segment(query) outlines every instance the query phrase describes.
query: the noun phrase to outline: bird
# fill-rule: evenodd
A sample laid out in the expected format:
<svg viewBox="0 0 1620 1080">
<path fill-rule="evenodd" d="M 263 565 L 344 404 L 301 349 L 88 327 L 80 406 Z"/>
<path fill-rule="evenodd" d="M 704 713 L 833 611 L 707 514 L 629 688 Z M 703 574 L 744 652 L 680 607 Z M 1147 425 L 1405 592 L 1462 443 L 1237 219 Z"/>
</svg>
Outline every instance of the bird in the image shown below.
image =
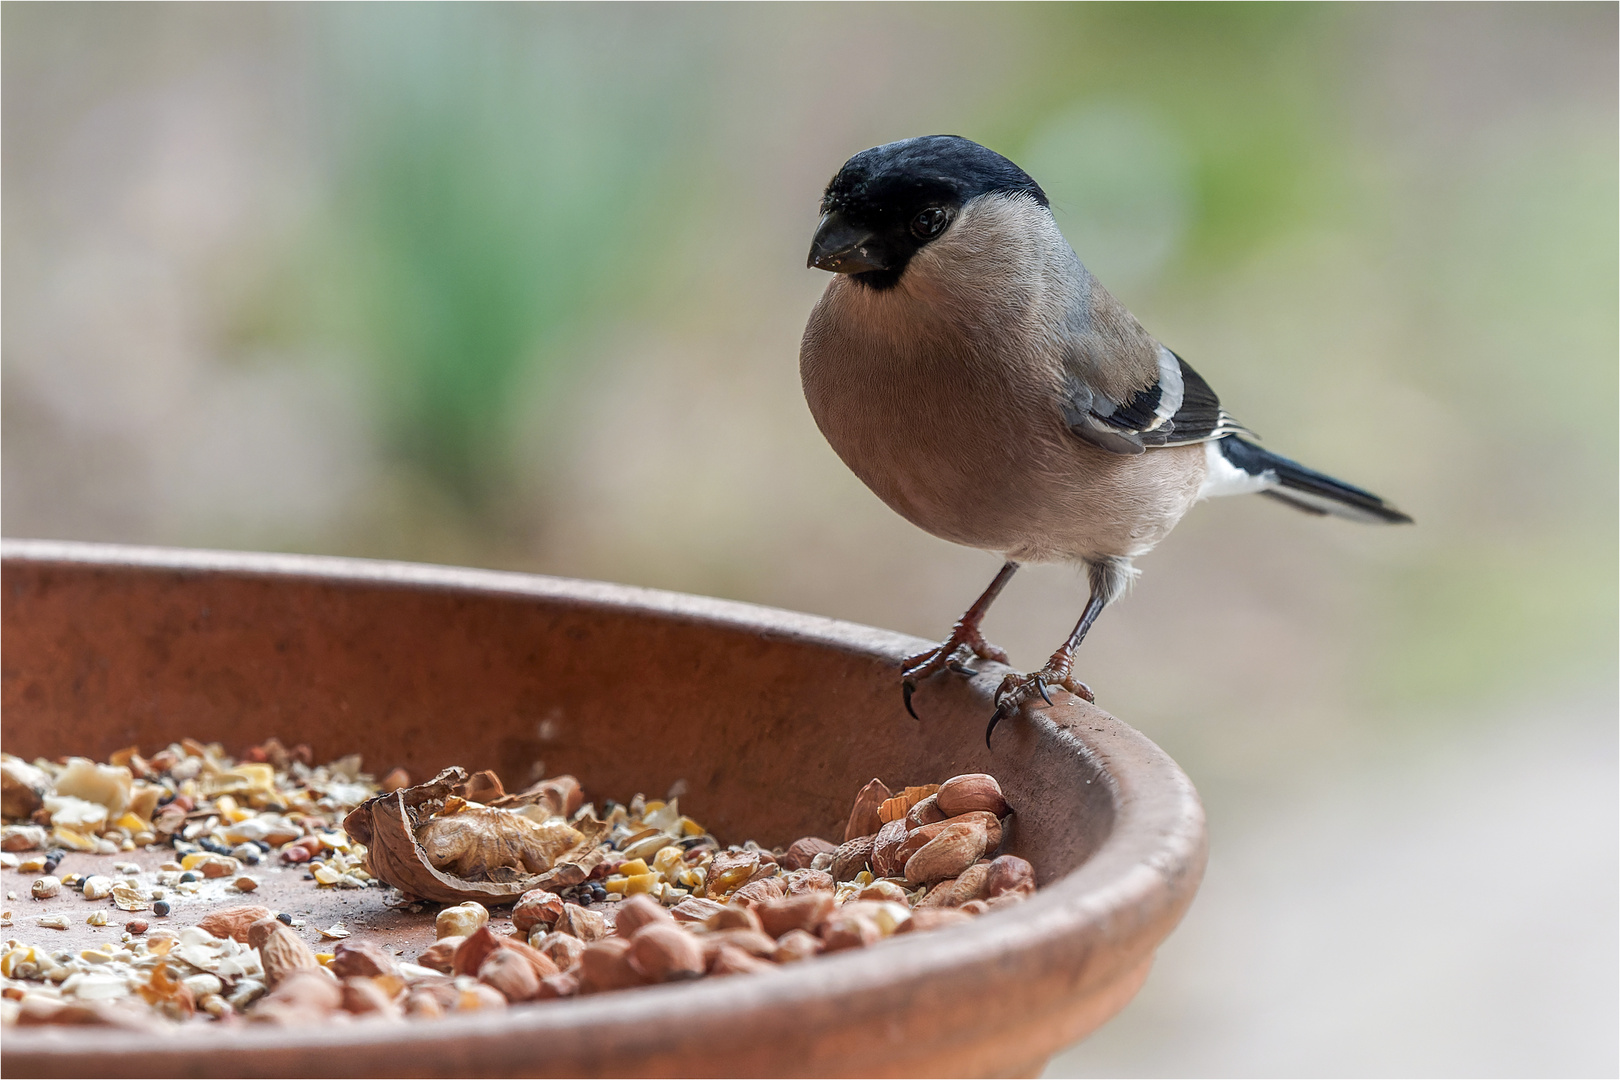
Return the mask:
<svg viewBox="0 0 1620 1080">
<path fill-rule="evenodd" d="M 1000 555 L 1002 568 L 938 646 L 903 660 L 900 679 L 905 708 L 916 718 L 912 697 L 919 682 L 947 671 L 971 677 L 974 657 L 1008 664 L 1007 654 L 984 639 L 980 622 L 1021 564 L 1057 562 L 1083 567 L 1089 588 L 1088 600 L 1072 632 L 1037 672 L 1006 674 L 995 693 L 986 744 L 1000 722 L 1056 685 L 1090 702 L 1095 695 L 1074 673 L 1074 654 L 1104 608 L 1121 598 L 1138 574 L 1134 561 L 1158 545 L 1195 503 L 1210 497 L 1258 493 L 1305 512 L 1371 523 L 1409 523 L 1413 519 L 1379 496 L 1260 447 L 1256 436 L 1227 413 L 1211 386 L 1180 356 L 1154 338 L 1085 267 L 1060 231 L 1041 186 L 1008 158 L 960 135 L 930 135 L 877 145 L 849 158 L 824 190 L 807 266 L 833 275 L 809 316 L 800 348 L 800 380 L 813 419 L 837 455 L 890 509 L 937 538 Z"/>
</svg>

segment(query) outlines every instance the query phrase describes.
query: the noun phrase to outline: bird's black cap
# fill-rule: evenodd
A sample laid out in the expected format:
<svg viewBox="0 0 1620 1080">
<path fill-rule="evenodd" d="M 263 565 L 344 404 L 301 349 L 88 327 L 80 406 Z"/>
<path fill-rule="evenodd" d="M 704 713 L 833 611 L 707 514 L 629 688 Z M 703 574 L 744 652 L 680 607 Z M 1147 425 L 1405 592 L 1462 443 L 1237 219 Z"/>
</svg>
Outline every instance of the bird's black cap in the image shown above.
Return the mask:
<svg viewBox="0 0 1620 1080">
<path fill-rule="evenodd" d="M 1012 161 L 966 138 L 949 134 L 913 138 L 873 147 L 851 157 L 829 184 L 822 202 L 823 213 L 845 208 L 894 209 L 906 204 L 934 199 L 953 202 L 957 207 L 976 196 L 993 192 L 1027 193 L 1044 205 L 1049 201 L 1039 185 Z"/>
<path fill-rule="evenodd" d="M 894 286 L 915 252 L 942 233 L 964 204 L 977 196 L 997 192 L 1028 195 L 1045 207 L 1049 201 L 1037 183 L 1010 160 L 968 139 L 951 135 L 933 135 L 898 141 L 865 150 L 849 159 L 827 187 L 821 207 L 824 216 L 811 250 L 810 266 L 851 274 L 857 280 L 878 290 Z"/>
</svg>

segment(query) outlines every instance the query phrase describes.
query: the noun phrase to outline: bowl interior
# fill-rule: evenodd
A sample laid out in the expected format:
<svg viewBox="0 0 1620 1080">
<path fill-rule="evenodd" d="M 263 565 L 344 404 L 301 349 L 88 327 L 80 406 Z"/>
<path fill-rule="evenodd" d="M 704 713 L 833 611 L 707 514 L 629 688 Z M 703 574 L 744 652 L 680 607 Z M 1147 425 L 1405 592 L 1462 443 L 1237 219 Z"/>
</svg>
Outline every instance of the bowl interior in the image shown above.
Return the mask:
<svg viewBox="0 0 1620 1080">
<path fill-rule="evenodd" d="M 908 637 L 752 606 L 589 583 L 484 572 L 389 567 L 347 563 L 345 578 L 291 572 L 268 556 L 258 566 L 221 569 L 9 560 L 4 571 L 3 688 L 6 751 L 26 758 L 76 754 L 100 759 L 128 745 L 152 752 L 182 737 L 221 742 L 233 754 L 270 737 L 310 745 L 317 762 L 356 752 L 378 776 L 397 765 L 421 779 L 450 764 L 496 769 L 510 787 L 564 771 L 578 776 L 593 799 L 680 794 L 682 808 L 727 843 L 751 838 L 772 847 L 812 833 L 838 842 L 855 792 L 875 775 L 894 788 L 982 770 L 998 776 L 1018 814 L 1006 848 L 1032 861 L 1043 882 L 1073 871 L 1107 835 L 1113 811 L 1105 780 L 1078 743 L 1058 748 L 1019 717 L 1001 725 L 992 749 L 984 745 L 985 697 L 954 673 L 935 677 L 914 698 L 922 722 L 907 715 L 899 694 L 897 657 L 922 644 Z M 977 682 L 994 686 L 1001 669 L 985 664 Z"/>
</svg>

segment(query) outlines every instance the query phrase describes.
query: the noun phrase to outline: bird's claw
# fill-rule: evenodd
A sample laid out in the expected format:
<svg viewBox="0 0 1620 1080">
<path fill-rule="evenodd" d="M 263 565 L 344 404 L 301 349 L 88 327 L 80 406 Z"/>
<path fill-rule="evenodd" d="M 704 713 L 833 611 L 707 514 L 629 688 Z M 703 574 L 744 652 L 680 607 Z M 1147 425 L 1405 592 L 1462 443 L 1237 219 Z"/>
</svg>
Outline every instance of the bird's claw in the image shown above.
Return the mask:
<svg viewBox="0 0 1620 1080">
<path fill-rule="evenodd" d="M 991 737 L 996 727 L 1006 714 L 1008 710 L 1002 705 L 998 705 L 992 714 L 985 733 L 985 738 L 987 749 L 991 749 Z"/>
<path fill-rule="evenodd" d="M 906 709 L 915 718 L 919 718 L 912 703 L 912 697 L 919 683 L 937 673 L 947 670 L 965 677 L 975 677 L 980 673 L 957 657 L 964 649 L 970 655 L 1005 664 L 1008 658 L 1004 651 L 986 641 L 976 629 L 957 624 L 949 638 L 934 649 L 908 657 L 902 663 L 902 691 Z"/>
<path fill-rule="evenodd" d="M 1054 703 L 1047 690 L 1049 684 L 1058 686 L 1089 702 L 1096 701 L 1088 685 L 1063 672 L 1045 668 L 1029 675 L 1008 674 L 995 694 L 996 706 L 986 730 L 986 742 L 988 748 L 991 736 L 997 725 L 1013 713 L 1022 705 L 1037 695 L 1050 707 Z"/>
</svg>

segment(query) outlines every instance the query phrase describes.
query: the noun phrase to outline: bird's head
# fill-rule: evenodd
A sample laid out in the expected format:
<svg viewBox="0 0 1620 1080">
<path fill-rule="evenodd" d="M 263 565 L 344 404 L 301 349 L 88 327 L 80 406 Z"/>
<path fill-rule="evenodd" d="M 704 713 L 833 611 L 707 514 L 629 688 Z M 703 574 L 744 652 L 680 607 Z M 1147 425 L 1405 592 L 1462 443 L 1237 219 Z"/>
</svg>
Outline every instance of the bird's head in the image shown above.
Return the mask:
<svg viewBox="0 0 1620 1080">
<path fill-rule="evenodd" d="M 1007 158 L 960 136 L 934 135 L 899 141 L 865 150 L 849 159 L 827 187 L 821 206 L 823 216 L 813 239 L 808 266 L 848 275 L 862 284 L 880 290 L 895 286 L 915 253 L 947 232 L 969 200 L 991 193 L 1024 194 L 1047 206 L 1047 197 L 1037 183 Z"/>
</svg>

